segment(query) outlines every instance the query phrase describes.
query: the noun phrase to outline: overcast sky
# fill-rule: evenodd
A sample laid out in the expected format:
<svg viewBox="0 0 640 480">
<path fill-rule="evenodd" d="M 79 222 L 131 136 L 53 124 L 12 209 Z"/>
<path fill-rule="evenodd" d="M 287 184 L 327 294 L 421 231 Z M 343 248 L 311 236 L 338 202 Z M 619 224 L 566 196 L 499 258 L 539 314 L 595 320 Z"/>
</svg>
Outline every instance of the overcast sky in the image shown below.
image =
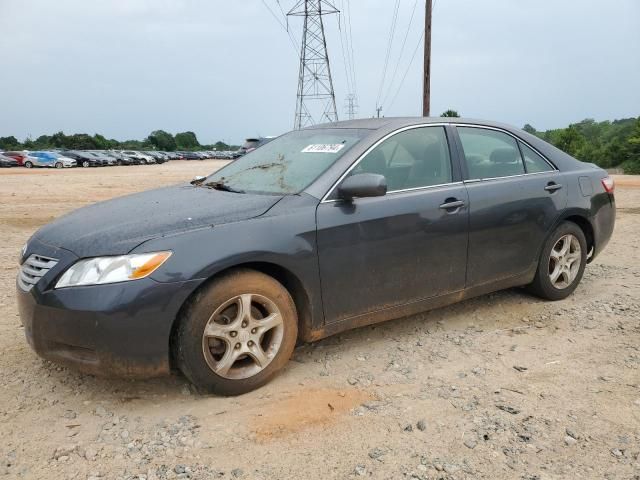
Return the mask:
<svg viewBox="0 0 640 480">
<path fill-rule="evenodd" d="M 298 71 L 298 56 L 285 32 L 261 0 L 0 0 L 0 136 L 14 135 L 21 139 L 62 130 L 66 133 L 101 133 L 113 139 L 143 139 L 151 130 L 194 131 L 203 144 L 220 140 L 236 143 L 251 135 L 276 135 L 293 128 Z M 492 119 L 520 126 L 528 122 L 540 129 L 560 127 L 587 117 L 603 120 L 640 115 L 640 0 L 435 0 L 433 22 L 432 115 L 452 107 L 467 117 Z M 335 0 L 340 9 L 350 2 L 359 116 L 373 116 L 380 86 L 395 0 Z M 424 0 L 419 0 L 412 25 L 407 29 L 415 0 L 400 0 L 397 26 L 381 100 L 384 116 L 421 115 L 422 53 L 419 49 L 410 70 L 406 69 L 423 28 Z M 344 101 L 348 92 L 337 15 L 324 17 L 340 119 L 345 118 Z M 300 43 L 301 18 L 291 18 L 289 23 L 296 42 Z M 393 85 L 389 86 L 406 32 L 407 40 Z M 283 21 L 277 0 L 264 0 Z M 296 0 L 280 0 L 283 10 L 288 10 Z M 406 70 L 406 80 L 398 89 Z"/>
</svg>

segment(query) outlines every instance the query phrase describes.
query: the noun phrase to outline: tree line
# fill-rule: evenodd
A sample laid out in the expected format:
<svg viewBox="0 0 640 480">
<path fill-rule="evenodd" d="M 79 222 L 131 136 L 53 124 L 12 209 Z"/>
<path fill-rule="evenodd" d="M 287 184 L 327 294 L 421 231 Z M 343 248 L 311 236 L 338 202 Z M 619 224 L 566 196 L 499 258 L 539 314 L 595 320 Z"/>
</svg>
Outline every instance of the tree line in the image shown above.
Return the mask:
<svg viewBox="0 0 640 480">
<path fill-rule="evenodd" d="M 603 168 L 620 168 L 627 174 L 640 174 L 640 117 L 598 122 L 593 119 L 586 119 L 565 128 L 539 131 L 529 124 L 524 125 L 524 130 L 541 138 L 580 160 L 593 163 Z M 137 150 L 154 149 L 165 151 L 234 150 L 239 147 L 221 142 L 211 145 L 201 145 L 193 131 L 182 132 L 174 135 L 162 130 L 155 130 L 144 140 L 129 140 L 121 142 L 114 139 L 108 139 L 101 135 L 75 134 L 66 136 L 62 131 L 51 135 L 43 135 L 33 140 L 29 138 L 21 143 L 14 136 L 0 137 L 0 149 L 5 150 L 25 149 L 30 150 L 59 149 L 94 149 L 98 150 L 119 149 L 130 149 Z M 458 112 L 448 109 L 442 116 L 453 117 L 459 116 Z"/>
<path fill-rule="evenodd" d="M 190 131 L 178 133 L 174 135 L 162 130 L 155 130 L 143 140 L 132 140 L 120 141 L 113 139 L 109 139 L 99 134 L 90 135 L 85 133 L 68 135 L 58 132 L 52 135 L 42 135 L 34 139 L 28 138 L 21 143 L 15 136 L 0 137 L 0 150 L 37 150 L 58 149 L 81 150 L 107 150 L 111 149 L 126 150 L 144 150 L 177 151 L 222 150 L 237 150 L 239 146 L 227 144 L 221 141 L 211 145 L 200 144 L 195 133 Z"/>
<path fill-rule="evenodd" d="M 627 174 L 640 174 L 640 117 L 632 118 L 598 122 L 593 119 L 586 119 L 565 128 L 540 131 L 528 124 L 524 126 L 524 130 L 539 137 L 576 158 L 583 161 L 593 163 L 605 169 L 620 168 Z"/>
</svg>

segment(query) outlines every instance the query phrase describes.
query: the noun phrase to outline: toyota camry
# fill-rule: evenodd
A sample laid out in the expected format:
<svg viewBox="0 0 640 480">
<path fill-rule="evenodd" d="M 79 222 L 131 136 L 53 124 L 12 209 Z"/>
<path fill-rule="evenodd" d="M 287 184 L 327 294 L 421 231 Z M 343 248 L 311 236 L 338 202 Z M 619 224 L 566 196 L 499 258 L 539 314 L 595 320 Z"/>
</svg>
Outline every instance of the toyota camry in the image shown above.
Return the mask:
<svg viewBox="0 0 640 480">
<path fill-rule="evenodd" d="M 98 203 L 67 214 L 37 231 L 21 251 L 17 288 L 18 306 L 28 342 L 41 357 L 96 374 L 147 377 L 179 370 L 202 391 L 234 396 L 266 384 L 288 361 L 298 341 L 311 342 L 356 327 L 405 316 L 502 289 L 521 287 L 546 300 L 562 300 L 576 290 L 586 266 L 605 248 L 615 225 L 614 183 L 603 169 L 577 160 L 532 135 L 512 127 L 492 122 L 437 118 L 383 118 L 332 123 L 284 134 L 210 175 L 180 184 Z"/>
</svg>

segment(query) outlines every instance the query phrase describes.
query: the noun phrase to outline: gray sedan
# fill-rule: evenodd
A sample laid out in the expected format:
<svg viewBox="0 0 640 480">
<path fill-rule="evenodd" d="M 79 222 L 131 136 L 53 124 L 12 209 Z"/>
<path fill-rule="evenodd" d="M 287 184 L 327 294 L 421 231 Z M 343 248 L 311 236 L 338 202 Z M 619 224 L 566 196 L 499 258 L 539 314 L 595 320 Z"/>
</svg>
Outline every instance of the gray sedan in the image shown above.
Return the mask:
<svg viewBox="0 0 640 480">
<path fill-rule="evenodd" d="M 179 369 L 202 390 L 228 395 L 250 391 L 268 382 L 288 362 L 297 341 L 314 341 L 349 329 L 404 316 L 506 288 L 522 287 L 547 300 L 565 299 L 577 288 L 586 267 L 606 246 L 615 225 L 614 183 L 603 169 L 579 161 L 539 139 L 516 128 L 492 122 L 445 118 L 387 118 L 334 123 L 288 133 L 266 144 L 212 174 L 187 183 L 99 203 L 66 215 L 36 232 L 22 250 L 16 293 L 28 343 L 43 357 L 93 373 L 149 377 Z"/>
</svg>

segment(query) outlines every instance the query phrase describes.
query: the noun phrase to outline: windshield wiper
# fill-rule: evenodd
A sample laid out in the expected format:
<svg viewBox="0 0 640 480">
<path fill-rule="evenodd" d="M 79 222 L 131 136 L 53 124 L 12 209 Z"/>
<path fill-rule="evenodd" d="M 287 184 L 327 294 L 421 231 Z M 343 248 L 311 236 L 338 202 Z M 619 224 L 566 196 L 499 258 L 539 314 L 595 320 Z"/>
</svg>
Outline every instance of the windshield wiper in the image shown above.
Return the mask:
<svg viewBox="0 0 640 480">
<path fill-rule="evenodd" d="M 212 182 L 209 182 L 202 185 L 204 186 L 218 190 L 230 192 L 235 193 L 241 193 L 239 194 L 246 193 L 242 190 L 236 189 L 228 185 L 221 181 L 216 181 Z"/>
</svg>

